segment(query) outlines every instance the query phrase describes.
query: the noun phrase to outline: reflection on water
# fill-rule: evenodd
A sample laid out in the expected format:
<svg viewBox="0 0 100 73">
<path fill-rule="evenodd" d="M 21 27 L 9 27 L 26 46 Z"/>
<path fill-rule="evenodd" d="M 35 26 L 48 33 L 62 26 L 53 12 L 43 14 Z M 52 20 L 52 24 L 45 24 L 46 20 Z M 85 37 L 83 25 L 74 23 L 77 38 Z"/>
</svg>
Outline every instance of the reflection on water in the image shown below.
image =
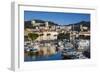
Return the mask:
<svg viewBox="0 0 100 73">
<path fill-rule="evenodd" d="M 57 53 L 53 55 L 47 56 L 32 56 L 34 57 L 29 56 L 25 56 L 25 61 L 36 61 L 49 60 L 61 60 L 62 59 L 61 54 L 60 52 Z"/>
<path fill-rule="evenodd" d="M 31 47 L 25 48 L 24 55 L 25 53 L 24 60 L 25 61 L 37 61 L 52 60 L 57 60 L 72 59 L 89 59 L 90 57 L 90 41 L 88 40 L 84 40 L 78 41 L 80 40 L 76 41 L 75 42 L 73 46 L 73 43 L 71 42 L 66 41 L 62 41 L 56 42 L 52 41 L 50 42 L 49 40 L 49 44 L 46 40 L 46 43 L 41 42 L 43 43 L 42 44 L 39 42 L 32 44 L 35 46 L 32 48 L 33 47 L 29 48 Z M 75 44 L 77 46 L 74 46 Z"/>
</svg>

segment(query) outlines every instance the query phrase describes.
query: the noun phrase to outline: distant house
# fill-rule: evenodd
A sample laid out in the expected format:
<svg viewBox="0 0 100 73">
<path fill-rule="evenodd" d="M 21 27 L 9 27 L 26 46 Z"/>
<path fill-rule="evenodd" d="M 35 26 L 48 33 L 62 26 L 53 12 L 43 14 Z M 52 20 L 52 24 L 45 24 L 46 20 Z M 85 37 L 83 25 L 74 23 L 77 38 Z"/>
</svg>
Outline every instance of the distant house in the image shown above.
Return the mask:
<svg viewBox="0 0 100 73">
<path fill-rule="evenodd" d="M 25 21 L 24 24 L 25 22 L 25 26 L 24 35 L 26 36 L 30 33 L 36 33 L 40 36 L 36 39 L 39 41 L 40 40 L 50 40 L 57 39 L 57 35 L 60 33 L 70 33 L 70 40 L 74 38 L 80 38 L 81 35 L 83 39 L 84 35 L 85 36 L 87 37 L 85 38 L 90 37 L 90 22 L 87 22 L 83 21 L 78 23 L 66 25 L 62 25 L 58 24 L 55 23 L 50 21 L 38 20 L 35 19 L 31 21 Z"/>
<path fill-rule="evenodd" d="M 39 41 L 44 40 L 53 40 L 57 39 L 58 32 L 56 31 L 55 31 L 57 24 L 54 23 L 49 21 L 37 20 L 32 20 L 31 22 L 27 21 L 24 23 L 26 23 L 25 26 L 26 24 L 26 29 L 24 31 L 24 35 L 26 36 L 30 33 L 36 33 L 40 36 L 35 40 Z M 30 26 L 32 27 L 34 28 L 30 28 Z M 27 24 L 28 24 L 28 25 L 27 26 Z"/>
</svg>

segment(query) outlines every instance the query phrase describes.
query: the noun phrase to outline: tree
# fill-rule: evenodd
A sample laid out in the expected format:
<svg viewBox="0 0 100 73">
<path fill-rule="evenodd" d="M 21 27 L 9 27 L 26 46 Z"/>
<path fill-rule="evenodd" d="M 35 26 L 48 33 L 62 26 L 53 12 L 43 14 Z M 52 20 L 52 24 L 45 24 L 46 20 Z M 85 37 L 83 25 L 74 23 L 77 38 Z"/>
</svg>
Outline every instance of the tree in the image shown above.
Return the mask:
<svg viewBox="0 0 100 73">
<path fill-rule="evenodd" d="M 66 39 L 70 39 L 70 34 L 68 33 L 59 33 L 57 37 L 57 39 L 61 40 Z"/>
<path fill-rule="evenodd" d="M 28 36 L 31 40 L 32 41 L 33 41 L 38 38 L 39 35 L 35 33 L 29 33 Z"/>
</svg>

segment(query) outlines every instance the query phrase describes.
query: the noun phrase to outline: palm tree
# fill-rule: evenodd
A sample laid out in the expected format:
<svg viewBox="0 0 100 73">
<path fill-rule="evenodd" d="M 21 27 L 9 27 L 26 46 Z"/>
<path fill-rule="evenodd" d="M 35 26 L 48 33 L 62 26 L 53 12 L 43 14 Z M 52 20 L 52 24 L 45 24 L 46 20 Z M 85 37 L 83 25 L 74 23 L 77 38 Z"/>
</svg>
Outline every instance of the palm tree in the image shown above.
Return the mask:
<svg viewBox="0 0 100 73">
<path fill-rule="evenodd" d="M 35 33 L 29 33 L 28 36 L 30 39 L 31 44 L 33 44 L 33 41 L 37 39 L 39 35 Z"/>
<path fill-rule="evenodd" d="M 38 38 L 39 35 L 35 33 L 29 33 L 28 36 L 31 40 L 32 41 L 33 41 Z"/>
<path fill-rule="evenodd" d="M 33 48 L 33 41 L 38 38 L 39 35 L 35 33 L 29 33 L 28 36 L 29 37 L 31 41 L 30 40 L 31 44 L 31 46 L 30 44 L 31 48 Z M 34 54 L 33 49 L 32 49 L 31 49 L 28 54 L 31 58 L 35 58 L 35 52 Z"/>
</svg>

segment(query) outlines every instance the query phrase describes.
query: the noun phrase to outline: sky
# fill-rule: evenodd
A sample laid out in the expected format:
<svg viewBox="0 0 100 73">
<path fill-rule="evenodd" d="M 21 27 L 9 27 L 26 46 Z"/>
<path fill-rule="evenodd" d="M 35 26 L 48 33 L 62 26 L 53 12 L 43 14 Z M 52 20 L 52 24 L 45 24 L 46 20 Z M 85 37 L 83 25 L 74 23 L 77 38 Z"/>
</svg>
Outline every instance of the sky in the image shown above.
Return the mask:
<svg viewBox="0 0 100 73">
<path fill-rule="evenodd" d="M 47 12 L 33 11 L 24 11 L 24 21 L 28 21 L 36 19 L 47 21 L 51 21 L 60 25 L 66 25 L 74 23 L 77 23 L 83 21 L 90 21 L 90 14 L 78 13 L 71 13 L 57 12 Z"/>
</svg>

